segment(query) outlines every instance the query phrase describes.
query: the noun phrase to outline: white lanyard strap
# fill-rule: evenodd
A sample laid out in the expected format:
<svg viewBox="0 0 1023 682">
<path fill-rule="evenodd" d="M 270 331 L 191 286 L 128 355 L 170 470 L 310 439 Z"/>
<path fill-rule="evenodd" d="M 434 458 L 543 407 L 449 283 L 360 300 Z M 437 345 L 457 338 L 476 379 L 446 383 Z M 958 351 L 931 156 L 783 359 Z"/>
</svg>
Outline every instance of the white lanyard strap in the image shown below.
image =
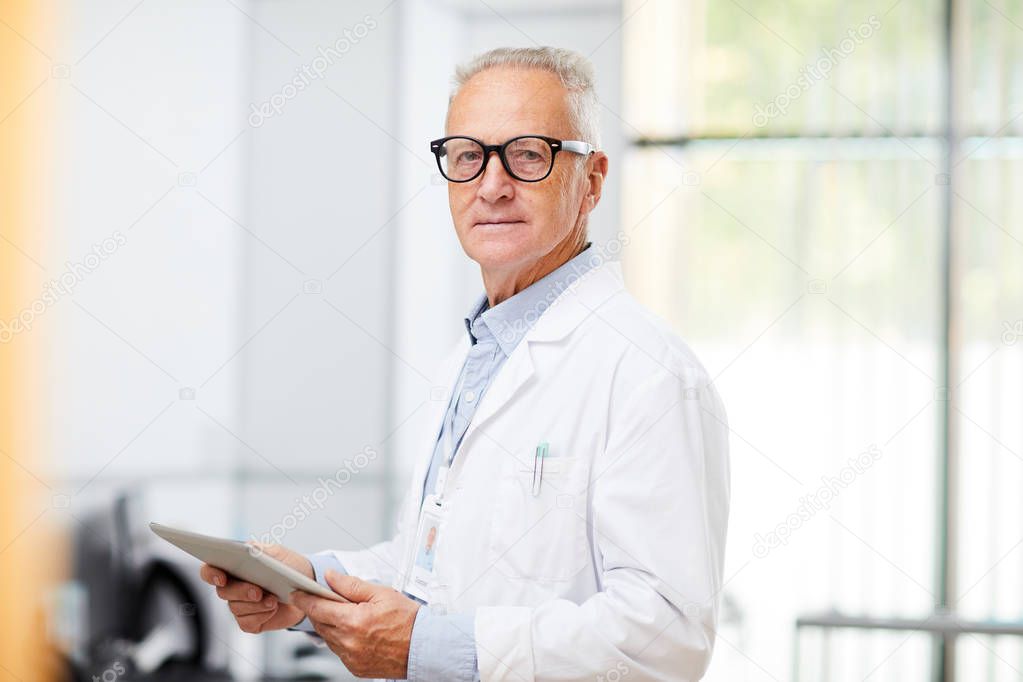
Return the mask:
<svg viewBox="0 0 1023 682">
<path fill-rule="evenodd" d="M 456 392 L 452 396 L 453 405 L 451 405 L 451 409 L 446 412 L 447 416 L 442 425 L 442 464 L 436 477 L 434 491 L 438 498 L 442 498 L 447 475 L 454 457 L 455 452 L 454 435 L 455 419 L 457 415 L 457 405 L 464 379 L 464 374 L 459 380 Z"/>
</svg>

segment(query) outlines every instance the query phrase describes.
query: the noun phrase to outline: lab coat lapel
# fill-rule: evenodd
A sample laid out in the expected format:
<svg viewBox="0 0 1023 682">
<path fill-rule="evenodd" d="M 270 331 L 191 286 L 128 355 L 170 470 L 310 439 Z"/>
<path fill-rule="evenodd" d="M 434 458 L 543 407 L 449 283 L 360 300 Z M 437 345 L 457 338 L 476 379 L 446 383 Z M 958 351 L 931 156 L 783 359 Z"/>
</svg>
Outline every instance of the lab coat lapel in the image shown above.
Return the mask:
<svg viewBox="0 0 1023 682">
<path fill-rule="evenodd" d="M 580 324 L 623 288 L 620 265 L 617 261 L 603 263 L 588 272 L 562 293 L 523 338 L 499 372 L 492 386 L 484 396 L 463 438 L 462 444 L 470 443 L 475 432 L 486 424 L 487 420 L 507 406 L 527 381 L 533 376 L 535 369 L 530 348 L 530 344 L 557 341 L 568 335 Z M 457 468 L 460 458 L 456 457 L 453 467 Z"/>
</svg>

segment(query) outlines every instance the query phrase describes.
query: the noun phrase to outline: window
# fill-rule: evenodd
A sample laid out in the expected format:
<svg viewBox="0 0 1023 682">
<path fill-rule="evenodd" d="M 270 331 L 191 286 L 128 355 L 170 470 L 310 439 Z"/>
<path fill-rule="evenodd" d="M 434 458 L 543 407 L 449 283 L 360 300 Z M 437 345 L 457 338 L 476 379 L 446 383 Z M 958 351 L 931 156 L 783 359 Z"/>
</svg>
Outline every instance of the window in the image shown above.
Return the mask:
<svg viewBox="0 0 1023 682">
<path fill-rule="evenodd" d="M 631 142 L 626 162 L 622 229 L 629 237 L 623 265 L 631 288 L 695 347 L 726 401 L 732 429 L 732 510 L 719 637 L 708 680 L 813 679 L 842 680 L 1019 679 L 1023 665 L 1023 629 L 1011 626 L 1023 613 L 1023 321 L 1023 1 L 888 0 L 880 3 L 629 0 L 624 6 L 624 108 L 603 115 L 619 119 Z M 947 638 L 933 632 L 952 619 L 967 631 Z"/>
</svg>

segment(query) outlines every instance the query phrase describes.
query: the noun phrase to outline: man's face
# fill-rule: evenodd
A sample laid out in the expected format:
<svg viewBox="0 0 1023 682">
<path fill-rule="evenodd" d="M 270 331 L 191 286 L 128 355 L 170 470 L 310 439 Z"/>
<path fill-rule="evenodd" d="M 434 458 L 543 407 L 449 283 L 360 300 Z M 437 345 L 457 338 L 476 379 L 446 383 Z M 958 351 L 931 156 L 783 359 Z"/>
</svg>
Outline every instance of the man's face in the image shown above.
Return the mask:
<svg viewBox="0 0 1023 682">
<path fill-rule="evenodd" d="M 538 182 L 525 182 L 514 179 L 507 173 L 496 154 L 490 154 L 483 174 L 470 182 L 449 184 L 449 203 L 455 229 L 464 251 L 486 271 L 511 271 L 528 268 L 563 243 L 577 240 L 585 226 L 583 218 L 596 202 L 586 198 L 591 188 L 586 173 L 590 163 L 571 153 L 561 152 L 556 156 L 553 170 L 547 178 Z M 465 135 L 489 144 L 500 144 L 519 135 L 542 135 L 560 139 L 578 139 L 572 128 L 565 90 L 556 75 L 545 71 L 500 67 L 484 71 L 470 78 L 449 106 L 446 135 Z"/>
</svg>

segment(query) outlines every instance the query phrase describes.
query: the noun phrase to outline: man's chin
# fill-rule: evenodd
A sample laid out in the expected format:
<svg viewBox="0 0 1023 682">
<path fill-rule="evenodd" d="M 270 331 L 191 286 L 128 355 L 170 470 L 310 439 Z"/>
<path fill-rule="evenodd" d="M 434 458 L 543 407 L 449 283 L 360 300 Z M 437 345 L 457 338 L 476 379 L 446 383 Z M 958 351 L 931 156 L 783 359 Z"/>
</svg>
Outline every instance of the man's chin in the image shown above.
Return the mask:
<svg viewBox="0 0 1023 682">
<path fill-rule="evenodd" d="M 487 235 L 482 237 L 478 235 L 471 235 L 464 249 L 469 258 L 476 262 L 483 268 L 487 270 L 499 270 L 514 266 L 527 259 L 528 249 L 518 240 L 506 238 L 499 238 L 494 235 Z"/>
</svg>

